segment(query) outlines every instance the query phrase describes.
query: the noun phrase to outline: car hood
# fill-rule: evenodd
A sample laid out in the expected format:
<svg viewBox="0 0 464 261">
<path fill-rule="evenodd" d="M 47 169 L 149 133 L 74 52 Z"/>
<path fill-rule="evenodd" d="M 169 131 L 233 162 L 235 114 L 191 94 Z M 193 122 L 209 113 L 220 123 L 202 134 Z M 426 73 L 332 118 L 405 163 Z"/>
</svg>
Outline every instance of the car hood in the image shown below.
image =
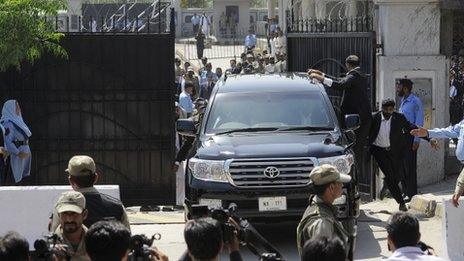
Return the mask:
<svg viewBox="0 0 464 261">
<path fill-rule="evenodd" d="M 346 146 L 341 143 L 340 135 L 336 132 L 328 133 L 284 133 L 281 132 L 277 133 L 252 133 L 228 135 L 222 135 L 207 137 L 203 138 L 200 146 L 197 150 L 196 157 L 205 159 L 220 160 L 235 158 L 277 158 L 300 157 L 329 157 L 344 154 Z"/>
</svg>

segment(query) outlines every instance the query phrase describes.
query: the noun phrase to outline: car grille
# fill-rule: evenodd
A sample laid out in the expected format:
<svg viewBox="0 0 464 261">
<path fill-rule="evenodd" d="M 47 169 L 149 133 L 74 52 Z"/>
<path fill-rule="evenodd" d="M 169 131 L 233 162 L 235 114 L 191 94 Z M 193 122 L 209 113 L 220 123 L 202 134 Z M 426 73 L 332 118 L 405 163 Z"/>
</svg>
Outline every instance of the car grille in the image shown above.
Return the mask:
<svg viewBox="0 0 464 261">
<path fill-rule="evenodd" d="M 254 188 L 273 187 L 301 187 L 309 185 L 309 173 L 314 167 L 314 163 L 310 158 L 291 159 L 237 159 L 230 162 L 228 166 L 228 171 L 232 180 L 234 185 L 238 187 Z M 279 175 L 273 178 L 267 177 L 264 173 L 267 168 L 276 169 L 279 171 Z"/>
</svg>

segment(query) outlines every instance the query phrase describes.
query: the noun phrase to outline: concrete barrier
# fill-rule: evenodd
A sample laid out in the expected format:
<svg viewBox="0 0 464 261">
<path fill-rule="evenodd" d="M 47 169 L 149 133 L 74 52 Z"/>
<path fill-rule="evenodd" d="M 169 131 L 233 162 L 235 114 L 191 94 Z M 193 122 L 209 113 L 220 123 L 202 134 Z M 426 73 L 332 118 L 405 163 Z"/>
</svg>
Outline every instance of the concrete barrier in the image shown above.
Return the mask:
<svg viewBox="0 0 464 261">
<path fill-rule="evenodd" d="M 11 230 L 16 231 L 28 239 L 32 250 L 34 241 L 48 234 L 48 222 L 54 206 L 60 194 L 63 192 L 72 190 L 71 186 L 8 186 L 6 187 L 0 187 L 0 236 Z M 119 185 L 102 185 L 95 187 L 98 191 L 119 199 L 120 198 Z"/>
<path fill-rule="evenodd" d="M 463 219 L 464 215 L 464 200 L 460 200 L 459 203 L 460 204 L 458 208 L 454 207 L 450 201 L 451 200 L 443 200 L 442 204 L 444 212 L 443 223 L 444 248 L 444 252 L 447 256 L 448 260 L 464 260 L 464 252 L 462 240 L 464 233 Z"/>
</svg>

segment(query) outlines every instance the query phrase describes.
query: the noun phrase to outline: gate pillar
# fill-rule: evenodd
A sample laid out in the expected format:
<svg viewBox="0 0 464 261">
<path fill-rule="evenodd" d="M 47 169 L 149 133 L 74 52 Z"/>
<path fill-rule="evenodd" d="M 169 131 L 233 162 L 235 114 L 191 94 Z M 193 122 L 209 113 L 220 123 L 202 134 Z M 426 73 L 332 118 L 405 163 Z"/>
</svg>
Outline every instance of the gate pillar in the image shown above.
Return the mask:
<svg viewBox="0 0 464 261">
<path fill-rule="evenodd" d="M 382 50 L 378 56 L 377 65 L 377 105 L 383 98 L 396 98 L 399 108 L 399 99 L 396 95 L 395 86 L 395 80 L 407 77 L 414 82 L 413 92 L 420 97 L 424 107 L 425 122 L 423 127 L 444 127 L 448 125 L 448 101 L 449 85 L 447 80 L 448 64 L 446 57 L 440 54 L 440 0 L 375 0 L 375 4 L 378 5 L 378 26 L 377 30 Z M 445 153 L 443 141 L 438 151 L 434 151 L 426 142 L 422 142 L 418 154 L 417 167 L 418 185 L 421 186 L 437 182 L 444 177 L 444 165 Z"/>
</svg>

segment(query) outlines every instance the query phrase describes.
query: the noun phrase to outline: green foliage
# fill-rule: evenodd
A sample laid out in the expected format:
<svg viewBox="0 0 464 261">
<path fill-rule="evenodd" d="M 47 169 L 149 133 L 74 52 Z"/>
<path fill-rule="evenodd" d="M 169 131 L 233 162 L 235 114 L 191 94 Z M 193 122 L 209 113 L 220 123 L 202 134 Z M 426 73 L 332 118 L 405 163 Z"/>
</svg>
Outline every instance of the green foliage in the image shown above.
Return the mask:
<svg viewBox="0 0 464 261">
<path fill-rule="evenodd" d="M 64 0 L 0 0 L 0 71 L 4 71 L 11 66 L 13 66 L 19 69 L 22 62 L 27 61 L 32 63 L 37 59 L 45 52 L 49 52 L 57 56 L 66 57 L 66 53 L 59 43 L 64 34 L 55 32 L 54 23 L 54 18 L 58 13 L 58 11 L 66 8 L 66 4 Z"/>
<path fill-rule="evenodd" d="M 251 0 L 250 3 L 251 7 L 258 8 L 262 8 L 267 7 L 267 0 Z"/>
<path fill-rule="evenodd" d="M 212 6 L 212 0 L 181 0 L 181 8 L 211 8 Z"/>
</svg>

